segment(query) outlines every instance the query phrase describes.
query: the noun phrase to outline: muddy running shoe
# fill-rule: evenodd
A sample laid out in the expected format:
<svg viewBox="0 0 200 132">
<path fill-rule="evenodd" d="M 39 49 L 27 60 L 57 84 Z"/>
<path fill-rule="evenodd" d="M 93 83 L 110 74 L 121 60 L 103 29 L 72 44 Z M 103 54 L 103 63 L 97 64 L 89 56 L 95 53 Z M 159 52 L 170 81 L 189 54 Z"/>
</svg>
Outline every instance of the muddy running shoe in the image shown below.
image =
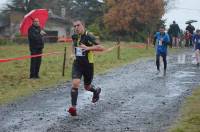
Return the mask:
<svg viewBox="0 0 200 132">
<path fill-rule="evenodd" d="M 165 69 L 163 75 L 166 76 L 166 71 Z"/>
<path fill-rule="evenodd" d="M 156 75 L 159 75 L 160 74 L 160 70 L 157 70 Z"/>
<path fill-rule="evenodd" d="M 76 108 L 72 107 L 70 107 L 68 111 L 69 112 L 71 116 L 77 116 Z"/>
<path fill-rule="evenodd" d="M 94 103 L 98 101 L 99 100 L 99 96 L 101 92 L 101 88 L 97 88 L 96 90 L 97 91 L 93 93 L 92 103 L 93 102 Z"/>
</svg>

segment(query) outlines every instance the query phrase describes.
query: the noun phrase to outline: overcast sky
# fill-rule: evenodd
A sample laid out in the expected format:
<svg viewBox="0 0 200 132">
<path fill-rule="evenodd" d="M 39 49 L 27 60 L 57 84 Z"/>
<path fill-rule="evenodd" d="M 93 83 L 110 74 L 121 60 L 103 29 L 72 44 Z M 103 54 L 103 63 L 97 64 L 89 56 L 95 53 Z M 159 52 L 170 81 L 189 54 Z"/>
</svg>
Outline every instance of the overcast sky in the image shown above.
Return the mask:
<svg viewBox="0 0 200 132">
<path fill-rule="evenodd" d="M 0 0 L 0 8 L 4 7 L 2 6 L 4 5 L 11 0 Z"/>
<path fill-rule="evenodd" d="M 169 10 L 163 17 L 165 19 L 167 19 L 167 26 L 171 24 L 174 19 L 179 25 L 182 29 L 185 29 L 186 23 L 185 25 L 185 21 L 193 19 L 194 20 L 198 20 L 198 22 L 196 23 L 194 23 L 194 25 L 196 28 L 200 28 L 200 0 L 176 0 L 175 4 L 174 5 L 175 8 Z M 0 0 L 0 8 L 1 10 L 4 4 L 12 0 Z"/>
<path fill-rule="evenodd" d="M 200 28 L 200 0 L 176 0 L 175 4 L 175 8 L 171 9 L 165 14 L 163 18 L 166 19 L 167 19 L 167 25 L 171 24 L 174 19 L 179 25 L 182 29 L 185 29 L 186 26 L 185 21 L 193 19 L 191 20 L 197 20 L 198 22 L 193 24 L 196 28 Z"/>
</svg>

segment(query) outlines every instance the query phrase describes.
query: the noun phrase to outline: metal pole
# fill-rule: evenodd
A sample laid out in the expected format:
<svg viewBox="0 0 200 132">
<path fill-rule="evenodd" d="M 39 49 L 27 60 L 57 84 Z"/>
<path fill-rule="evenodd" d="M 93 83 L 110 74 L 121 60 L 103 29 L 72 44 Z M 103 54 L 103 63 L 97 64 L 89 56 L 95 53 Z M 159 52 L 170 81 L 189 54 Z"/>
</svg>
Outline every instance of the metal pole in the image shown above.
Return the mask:
<svg viewBox="0 0 200 132">
<path fill-rule="evenodd" d="M 117 59 L 120 60 L 120 39 L 118 37 L 118 39 L 117 46 L 118 44 L 117 53 Z"/>
<path fill-rule="evenodd" d="M 150 44 L 150 32 L 148 32 L 147 42 L 146 44 L 146 48 L 147 50 Z"/>
<path fill-rule="evenodd" d="M 65 71 L 66 59 L 66 46 L 64 49 L 64 56 L 63 63 L 62 76 L 65 76 Z"/>
</svg>

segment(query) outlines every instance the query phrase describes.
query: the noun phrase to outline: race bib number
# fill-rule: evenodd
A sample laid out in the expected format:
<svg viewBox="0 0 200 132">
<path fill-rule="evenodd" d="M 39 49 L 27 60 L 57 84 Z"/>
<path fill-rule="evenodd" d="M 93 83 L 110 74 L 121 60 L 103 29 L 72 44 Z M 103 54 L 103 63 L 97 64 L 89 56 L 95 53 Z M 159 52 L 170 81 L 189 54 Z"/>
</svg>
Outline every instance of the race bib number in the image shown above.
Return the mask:
<svg viewBox="0 0 200 132">
<path fill-rule="evenodd" d="M 85 50 L 83 48 L 75 47 L 75 55 L 78 56 L 85 56 Z"/>
<path fill-rule="evenodd" d="M 162 40 L 159 40 L 159 45 L 162 46 Z"/>
</svg>

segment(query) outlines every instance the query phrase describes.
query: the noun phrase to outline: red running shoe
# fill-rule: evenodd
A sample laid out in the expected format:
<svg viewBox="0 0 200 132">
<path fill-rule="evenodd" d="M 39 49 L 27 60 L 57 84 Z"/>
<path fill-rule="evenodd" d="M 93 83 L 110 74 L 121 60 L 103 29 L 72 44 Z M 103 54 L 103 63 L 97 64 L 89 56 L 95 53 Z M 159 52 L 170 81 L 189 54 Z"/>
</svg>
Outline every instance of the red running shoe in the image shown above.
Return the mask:
<svg viewBox="0 0 200 132">
<path fill-rule="evenodd" d="M 71 115 L 72 116 L 77 116 L 76 108 L 74 107 L 70 107 L 68 111 Z"/>
</svg>

